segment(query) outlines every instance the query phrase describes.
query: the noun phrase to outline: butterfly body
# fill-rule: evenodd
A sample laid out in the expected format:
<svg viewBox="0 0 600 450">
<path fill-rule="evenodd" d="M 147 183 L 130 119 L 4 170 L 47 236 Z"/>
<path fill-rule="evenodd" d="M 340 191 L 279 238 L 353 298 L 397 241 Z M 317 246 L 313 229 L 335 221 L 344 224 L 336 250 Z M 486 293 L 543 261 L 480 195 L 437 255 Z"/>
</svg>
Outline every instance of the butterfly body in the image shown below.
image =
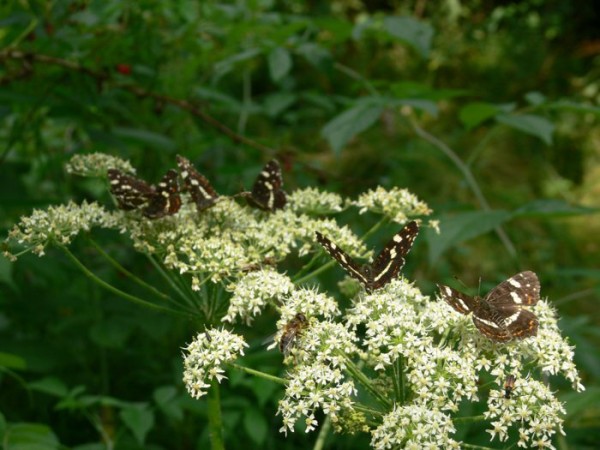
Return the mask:
<svg viewBox="0 0 600 450">
<path fill-rule="evenodd" d="M 404 228 L 394 235 L 375 259 L 372 264 L 368 264 L 360 265 L 351 257 L 328 238 L 319 232 L 316 232 L 317 240 L 324 248 L 347 272 L 352 277 L 358 280 L 365 288 L 369 292 L 379 289 L 388 283 L 398 275 L 405 262 L 404 258 L 410 250 L 419 230 L 417 222 L 411 221 Z"/>
<path fill-rule="evenodd" d="M 218 200 L 219 196 L 218 194 L 207 179 L 197 171 L 188 159 L 178 155 L 177 158 L 177 162 L 180 174 L 183 181 L 183 189 L 189 192 L 197 208 L 198 212 L 201 212 L 213 206 Z"/>
<path fill-rule="evenodd" d="M 505 342 L 515 339 L 521 339 L 536 335 L 538 328 L 538 319 L 534 314 L 523 307 L 535 305 L 539 301 L 540 285 L 536 274 L 530 271 L 526 271 L 517 274 L 498 285 L 484 297 L 466 295 L 447 286 L 438 285 L 442 298 L 457 311 L 465 315 L 472 314 L 472 318 L 475 325 L 481 333 L 496 342 Z"/>
<path fill-rule="evenodd" d="M 278 209 L 282 209 L 288 201 L 285 193 L 282 189 L 283 183 L 280 165 L 274 158 L 265 165 L 254 183 L 251 191 L 239 194 L 246 199 L 251 206 L 267 211 L 272 212 Z"/>
</svg>

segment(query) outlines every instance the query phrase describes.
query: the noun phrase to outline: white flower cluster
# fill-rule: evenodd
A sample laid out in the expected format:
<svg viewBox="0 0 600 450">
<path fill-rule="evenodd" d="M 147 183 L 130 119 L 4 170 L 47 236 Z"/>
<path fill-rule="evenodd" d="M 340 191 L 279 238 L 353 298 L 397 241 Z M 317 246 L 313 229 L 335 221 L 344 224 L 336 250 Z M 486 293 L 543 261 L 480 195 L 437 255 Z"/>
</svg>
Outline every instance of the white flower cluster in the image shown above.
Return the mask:
<svg viewBox="0 0 600 450">
<path fill-rule="evenodd" d="M 82 231 L 89 231 L 92 227 L 99 226 L 110 228 L 117 227 L 118 217 L 108 212 L 101 206 L 94 202 L 88 203 L 84 201 L 81 205 L 70 202 L 66 205 L 52 206 L 45 210 L 34 210 L 30 216 L 22 217 L 9 233 L 7 241 L 12 241 L 24 246 L 39 256 L 43 256 L 47 245 L 51 243 L 67 245 Z M 6 256 L 11 259 L 16 259 L 15 255 L 5 252 Z"/>
<path fill-rule="evenodd" d="M 206 394 L 210 385 L 207 381 L 217 380 L 220 384 L 222 379 L 227 378 L 224 374 L 223 365 L 233 361 L 244 354 L 244 347 L 249 347 L 242 337 L 224 329 L 209 329 L 202 333 L 199 333 L 193 341 L 184 348 L 184 371 L 183 380 L 190 395 L 197 399 Z"/>
<path fill-rule="evenodd" d="M 423 403 L 416 403 L 404 405 L 395 405 L 392 411 L 384 416 L 382 424 L 372 431 L 372 437 L 371 444 L 374 449 L 381 450 L 401 448 L 409 450 L 417 450 L 428 449 L 432 450 L 443 449 L 460 449 L 460 444 L 448 436 L 456 431 L 449 416 L 439 410 L 433 409 L 428 405 Z"/>
<path fill-rule="evenodd" d="M 288 296 L 294 289 L 294 285 L 288 277 L 279 273 L 273 269 L 269 268 L 256 271 L 250 272 L 238 280 L 228 286 L 228 289 L 234 293 L 230 299 L 228 311 L 222 320 L 228 322 L 232 323 L 238 318 L 245 321 L 246 324 L 250 325 L 254 317 L 262 313 L 262 311 L 268 304 L 275 305 L 279 304 L 282 298 Z"/>
<path fill-rule="evenodd" d="M 88 154 L 74 155 L 66 165 L 66 169 L 68 173 L 89 177 L 105 177 L 108 169 L 117 169 L 130 174 L 135 174 L 136 172 L 130 162 L 114 156 L 102 153 L 92 153 Z"/>
<path fill-rule="evenodd" d="M 407 222 L 410 217 L 431 214 L 431 211 L 427 205 L 408 190 L 395 187 L 388 191 L 379 185 L 375 190 L 370 190 L 360 196 L 357 200 L 349 202 L 350 204 L 360 208 L 359 213 L 361 214 L 368 211 L 383 215 L 398 223 L 403 224 Z"/>
<path fill-rule="evenodd" d="M 321 191 L 313 187 L 309 187 L 304 189 L 299 189 L 295 191 L 288 196 L 288 207 L 293 211 L 297 213 L 301 213 L 321 215 L 339 212 L 342 210 L 343 200 L 341 196 L 335 193 Z"/>
<path fill-rule="evenodd" d="M 546 448 L 555 449 L 552 443 L 552 437 L 557 430 L 564 434 L 562 427 L 562 422 L 557 423 L 556 418 L 565 414 L 564 408 L 545 384 L 539 381 L 525 377 L 516 379 L 510 398 L 505 398 L 502 390 L 491 390 L 488 399 L 488 409 L 485 413 L 485 417 L 489 419 L 493 428 L 487 430 L 493 439 L 497 437 L 501 441 L 505 441 L 509 438 L 508 429 L 512 426 L 518 427 L 519 438 L 518 446 L 525 448 Z M 504 378 L 498 378 L 497 382 L 501 387 Z"/>
</svg>

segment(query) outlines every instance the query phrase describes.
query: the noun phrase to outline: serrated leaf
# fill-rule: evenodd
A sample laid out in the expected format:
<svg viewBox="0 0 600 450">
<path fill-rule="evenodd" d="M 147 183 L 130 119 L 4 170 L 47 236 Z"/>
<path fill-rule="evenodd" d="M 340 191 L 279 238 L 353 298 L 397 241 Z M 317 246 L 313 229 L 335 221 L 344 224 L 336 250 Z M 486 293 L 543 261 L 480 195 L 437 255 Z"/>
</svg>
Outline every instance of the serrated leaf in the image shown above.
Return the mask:
<svg viewBox="0 0 600 450">
<path fill-rule="evenodd" d="M 326 139 L 337 155 L 345 145 L 355 136 L 373 125 L 380 116 L 383 110 L 383 106 L 375 105 L 359 104 L 343 112 L 329 121 L 321 131 L 322 136 Z"/>
<path fill-rule="evenodd" d="M 63 397 L 67 396 L 69 392 L 68 388 L 65 383 L 58 379 L 53 377 L 48 377 L 29 383 L 31 389 L 35 390 L 59 397 Z"/>
<path fill-rule="evenodd" d="M 252 407 L 245 410 L 243 421 L 244 428 L 254 443 L 260 448 L 261 448 L 265 441 L 268 428 L 268 424 L 261 410 Z"/>
<path fill-rule="evenodd" d="M 510 219 L 513 213 L 501 210 L 495 210 L 493 211 L 473 211 L 443 216 L 439 217 L 440 223 L 440 235 L 428 228 L 426 234 L 429 245 L 429 261 L 433 264 L 445 250 L 455 245 L 486 233 Z"/>
<path fill-rule="evenodd" d="M 132 432 L 139 444 L 144 444 L 145 438 L 148 433 L 154 424 L 154 413 L 148 409 L 146 405 L 141 405 L 139 406 L 132 406 L 124 408 L 120 413 L 121 418 L 127 427 Z"/>
<path fill-rule="evenodd" d="M 386 30 L 390 35 L 412 46 L 421 56 L 425 58 L 429 56 L 433 34 L 433 28 L 428 24 L 422 22 L 412 17 L 386 17 L 383 23 Z"/>
<path fill-rule="evenodd" d="M 501 123 L 510 127 L 539 138 L 548 145 L 552 145 L 552 136 L 554 129 L 554 125 L 548 120 L 540 116 L 524 114 L 516 115 L 501 114 L 496 116 L 496 120 Z"/>
<path fill-rule="evenodd" d="M 0 366 L 11 369 L 15 369 L 19 370 L 27 368 L 27 364 L 25 359 L 18 355 L 4 352 L 0 352 Z"/>
<path fill-rule="evenodd" d="M 563 200 L 549 199 L 539 199 L 526 204 L 514 211 L 514 216 L 537 217 L 562 216 L 581 215 L 599 213 L 600 209 L 576 205 L 571 205 Z"/>
<path fill-rule="evenodd" d="M 468 104 L 462 108 L 459 113 L 459 118 L 467 129 L 472 129 L 485 121 L 495 116 L 502 111 L 500 109 L 497 105 L 481 102 L 474 102 Z"/>
<path fill-rule="evenodd" d="M 281 47 L 276 47 L 268 54 L 268 62 L 271 79 L 275 82 L 277 82 L 284 78 L 289 72 L 292 67 L 292 59 L 289 53 L 285 48 Z"/>
</svg>

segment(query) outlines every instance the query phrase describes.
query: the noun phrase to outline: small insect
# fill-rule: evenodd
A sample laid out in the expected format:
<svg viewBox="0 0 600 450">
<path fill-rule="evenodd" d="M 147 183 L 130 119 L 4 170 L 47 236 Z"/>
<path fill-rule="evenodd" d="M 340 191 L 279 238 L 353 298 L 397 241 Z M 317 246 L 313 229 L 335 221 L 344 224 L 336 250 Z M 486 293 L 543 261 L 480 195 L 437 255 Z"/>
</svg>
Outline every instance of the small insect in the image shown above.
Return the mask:
<svg viewBox="0 0 600 450">
<path fill-rule="evenodd" d="M 372 264 L 367 264 L 361 265 L 323 234 L 316 232 L 317 240 L 324 248 L 347 272 L 352 277 L 356 279 L 364 285 L 365 289 L 369 292 L 376 290 L 384 286 L 396 277 L 405 263 L 404 257 L 408 254 L 419 231 L 419 227 L 416 221 L 411 221 L 404 228 L 394 235 L 375 259 Z"/>
<path fill-rule="evenodd" d="M 507 376 L 507 377 L 504 384 L 504 398 L 506 399 L 510 399 L 513 391 L 514 389 L 516 378 L 514 375 L 511 374 Z"/>
<path fill-rule="evenodd" d="M 253 185 L 251 192 L 243 192 L 239 195 L 245 198 L 250 205 L 263 210 L 271 212 L 284 207 L 287 201 L 286 194 L 282 189 L 283 183 L 280 165 L 277 160 L 273 159 L 264 166 Z"/>
<path fill-rule="evenodd" d="M 308 321 L 305 315 L 301 313 L 297 313 L 284 327 L 279 344 L 280 351 L 286 356 L 288 356 L 290 352 L 295 345 L 302 332 L 308 327 Z"/>
<path fill-rule="evenodd" d="M 183 190 L 188 191 L 197 207 L 197 211 L 200 212 L 213 206 L 218 200 L 219 196 L 207 179 L 197 171 L 188 159 L 177 154 L 177 162 L 180 175 L 183 181 Z"/>
<path fill-rule="evenodd" d="M 143 180 L 137 178 L 126 174 L 116 169 L 108 169 L 108 177 L 110 181 L 111 193 L 115 196 L 119 208 L 126 210 L 132 210 L 144 206 L 142 212 L 145 217 L 152 219 L 156 219 L 168 215 L 172 215 L 178 212 L 181 205 L 181 201 L 177 179 L 177 171 L 170 169 L 163 177 L 156 187 L 149 184 Z"/>
<path fill-rule="evenodd" d="M 442 298 L 457 311 L 463 314 L 472 314 L 472 319 L 475 325 L 481 333 L 493 341 L 500 342 L 505 342 L 515 339 L 520 339 L 537 335 L 538 327 L 538 320 L 535 314 L 523 308 L 534 305 L 540 300 L 540 285 L 537 275 L 529 270 L 517 274 L 501 283 L 493 289 L 484 297 L 466 295 L 447 286 L 437 285 Z"/>
</svg>

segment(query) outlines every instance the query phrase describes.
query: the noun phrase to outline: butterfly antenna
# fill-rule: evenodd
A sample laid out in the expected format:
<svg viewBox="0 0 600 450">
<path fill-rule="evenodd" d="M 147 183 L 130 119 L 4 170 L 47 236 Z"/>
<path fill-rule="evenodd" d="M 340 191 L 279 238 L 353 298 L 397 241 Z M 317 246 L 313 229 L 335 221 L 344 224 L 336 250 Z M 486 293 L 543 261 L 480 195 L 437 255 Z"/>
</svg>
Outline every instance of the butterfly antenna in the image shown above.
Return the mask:
<svg viewBox="0 0 600 450">
<path fill-rule="evenodd" d="M 478 294 L 476 295 L 480 296 L 481 288 L 482 277 L 480 275 L 479 279 L 478 288 Z"/>
<path fill-rule="evenodd" d="M 467 285 L 463 282 L 462 281 L 461 279 L 456 276 L 453 276 L 454 279 L 459 283 L 466 289 L 469 289 Z"/>
</svg>

